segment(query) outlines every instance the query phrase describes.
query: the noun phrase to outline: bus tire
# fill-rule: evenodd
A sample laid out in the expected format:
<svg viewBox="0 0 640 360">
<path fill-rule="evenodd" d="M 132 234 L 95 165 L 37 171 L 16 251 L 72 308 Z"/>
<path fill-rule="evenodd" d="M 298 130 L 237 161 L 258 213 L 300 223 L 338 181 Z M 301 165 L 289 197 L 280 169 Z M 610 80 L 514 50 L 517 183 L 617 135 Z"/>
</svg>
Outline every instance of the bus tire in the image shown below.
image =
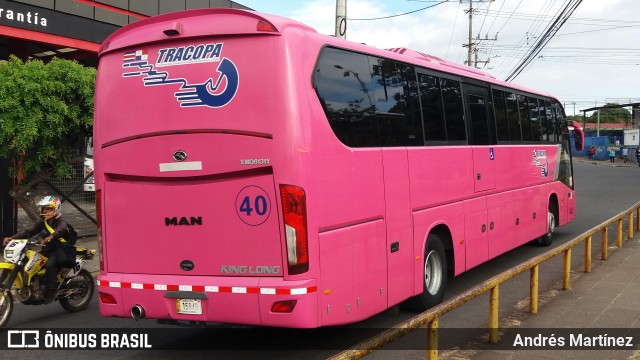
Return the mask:
<svg viewBox="0 0 640 360">
<path fill-rule="evenodd" d="M 422 312 L 442 302 L 444 296 L 447 280 L 447 258 L 442 241 L 438 235 L 434 234 L 429 234 L 427 241 L 427 247 L 425 251 L 423 266 L 423 289 L 422 293 L 407 300 L 406 305 L 410 310 Z"/>
<path fill-rule="evenodd" d="M 549 204 L 548 208 L 547 225 L 547 230 L 546 234 L 537 239 L 540 246 L 546 247 L 551 245 L 553 241 L 553 235 L 555 231 L 556 223 L 556 213 L 555 208 L 553 204 Z"/>
</svg>

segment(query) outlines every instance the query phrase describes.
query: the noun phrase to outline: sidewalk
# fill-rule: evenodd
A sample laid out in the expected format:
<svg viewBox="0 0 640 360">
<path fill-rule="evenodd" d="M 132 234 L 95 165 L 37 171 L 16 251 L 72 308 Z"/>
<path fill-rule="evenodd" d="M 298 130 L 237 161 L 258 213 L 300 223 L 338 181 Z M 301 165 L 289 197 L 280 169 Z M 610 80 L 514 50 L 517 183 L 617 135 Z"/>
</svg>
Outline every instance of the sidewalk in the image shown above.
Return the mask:
<svg viewBox="0 0 640 360">
<path fill-rule="evenodd" d="M 573 157 L 574 161 L 580 161 L 594 164 L 598 165 L 602 165 L 616 167 L 638 167 L 637 163 L 633 160 L 629 159 L 625 164 L 623 160 L 616 158 L 614 163 L 612 163 L 608 160 L 602 160 L 592 159 L 585 157 L 575 156 L 577 157 Z"/>
<path fill-rule="evenodd" d="M 100 269 L 99 260 L 97 251 L 98 247 L 97 242 L 97 237 L 91 237 L 89 238 L 82 238 L 77 240 L 76 245 L 78 247 L 82 247 L 87 248 L 91 250 L 96 250 L 96 253 L 93 259 L 89 260 L 85 260 L 84 267 L 87 270 L 95 277 L 99 273 Z"/>
<path fill-rule="evenodd" d="M 555 338 L 564 337 L 568 346 L 570 335 L 588 334 L 592 336 L 617 336 L 621 334 L 633 337 L 634 348 L 622 347 L 615 350 L 573 349 L 566 348 L 549 350 L 531 347 L 516 350 L 514 344 L 504 344 L 505 338 L 514 339 L 503 335 L 499 344 L 482 346 L 484 350 L 472 351 L 460 357 L 454 355 L 453 358 L 478 359 L 484 360 L 511 359 L 640 359 L 640 295 L 640 236 L 636 235 L 634 239 L 626 240 L 621 249 L 612 248 L 607 261 L 594 259 L 594 267 L 591 273 L 583 273 L 572 280 L 570 290 L 560 290 L 555 297 L 541 306 L 537 315 L 529 314 L 519 325 L 508 329 L 509 333 L 530 336 L 534 334 Z M 571 273 L 580 273 L 579 269 L 574 269 Z M 491 349 L 492 346 L 500 349 Z"/>
</svg>

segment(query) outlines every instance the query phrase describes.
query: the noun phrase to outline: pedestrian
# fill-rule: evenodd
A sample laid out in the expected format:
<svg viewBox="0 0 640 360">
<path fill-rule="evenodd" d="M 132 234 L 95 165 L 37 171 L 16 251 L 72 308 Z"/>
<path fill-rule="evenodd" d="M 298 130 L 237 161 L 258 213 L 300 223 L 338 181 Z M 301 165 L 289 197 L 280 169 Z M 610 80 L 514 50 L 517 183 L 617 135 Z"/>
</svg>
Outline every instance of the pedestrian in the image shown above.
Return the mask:
<svg viewBox="0 0 640 360">
<path fill-rule="evenodd" d="M 615 148 L 611 147 L 609 149 L 609 155 L 610 161 L 611 163 L 615 163 Z"/>
<path fill-rule="evenodd" d="M 626 164 L 628 160 L 628 148 L 624 147 L 622 149 L 622 154 L 624 163 Z"/>
<path fill-rule="evenodd" d="M 588 152 L 589 158 L 593 160 L 595 157 L 596 148 L 593 144 L 589 149 Z"/>
</svg>

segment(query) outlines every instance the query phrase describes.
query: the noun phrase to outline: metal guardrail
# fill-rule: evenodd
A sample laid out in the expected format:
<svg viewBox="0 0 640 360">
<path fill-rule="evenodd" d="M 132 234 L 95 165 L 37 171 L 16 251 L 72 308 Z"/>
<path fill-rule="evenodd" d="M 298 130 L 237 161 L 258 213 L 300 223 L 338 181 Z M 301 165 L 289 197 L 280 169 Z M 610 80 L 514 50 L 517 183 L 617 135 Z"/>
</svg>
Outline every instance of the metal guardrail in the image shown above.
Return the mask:
<svg viewBox="0 0 640 360">
<path fill-rule="evenodd" d="M 539 265 L 544 262 L 560 254 L 564 254 L 562 284 L 562 290 L 570 289 L 571 253 L 572 248 L 585 241 L 585 253 L 584 272 L 591 272 L 592 254 L 592 238 L 596 233 L 601 233 L 601 260 L 608 260 L 608 226 L 617 223 L 616 246 L 620 249 L 623 245 L 623 220 L 628 217 L 628 239 L 634 238 L 634 211 L 638 219 L 635 230 L 640 232 L 640 202 L 629 209 L 587 231 L 565 244 L 533 258 L 526 262 L 505 271 L 466 291 L 461 294 L 391 328 L 374 337 L 331 357 L 332 360 L 353 359 L 359 359 L 372 352 L 418 328 L 428 324 L 427 347 L 427 359 L 432 360 L 438 359 L 438 323 L 440 317 L 486 292 L 490 292 L 489 325 L 489 343 L 497 343 L 499 339 L 498 327 L 499 291 L 499 285 L 528 270 L 530 271 L 530 311 L 533 315 L 538 313 L 538 287 Z"/>
</svg>

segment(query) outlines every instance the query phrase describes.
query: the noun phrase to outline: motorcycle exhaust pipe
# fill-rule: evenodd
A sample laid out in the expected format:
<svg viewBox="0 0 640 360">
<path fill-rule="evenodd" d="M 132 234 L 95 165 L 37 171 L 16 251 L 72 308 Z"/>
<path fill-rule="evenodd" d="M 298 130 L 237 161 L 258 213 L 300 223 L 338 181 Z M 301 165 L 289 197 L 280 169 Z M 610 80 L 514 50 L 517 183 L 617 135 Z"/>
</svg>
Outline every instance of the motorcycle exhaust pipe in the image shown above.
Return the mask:
<svg viewBox="0 0 640 360">
<path fill-rule="evenodd" d="M 142 306 L 140 305 L 136 305 L 132 307 L 130 312 L 133 319 L 137 320 L 141 319 L 145 317 L 145 312 Z"/>
</svg>

